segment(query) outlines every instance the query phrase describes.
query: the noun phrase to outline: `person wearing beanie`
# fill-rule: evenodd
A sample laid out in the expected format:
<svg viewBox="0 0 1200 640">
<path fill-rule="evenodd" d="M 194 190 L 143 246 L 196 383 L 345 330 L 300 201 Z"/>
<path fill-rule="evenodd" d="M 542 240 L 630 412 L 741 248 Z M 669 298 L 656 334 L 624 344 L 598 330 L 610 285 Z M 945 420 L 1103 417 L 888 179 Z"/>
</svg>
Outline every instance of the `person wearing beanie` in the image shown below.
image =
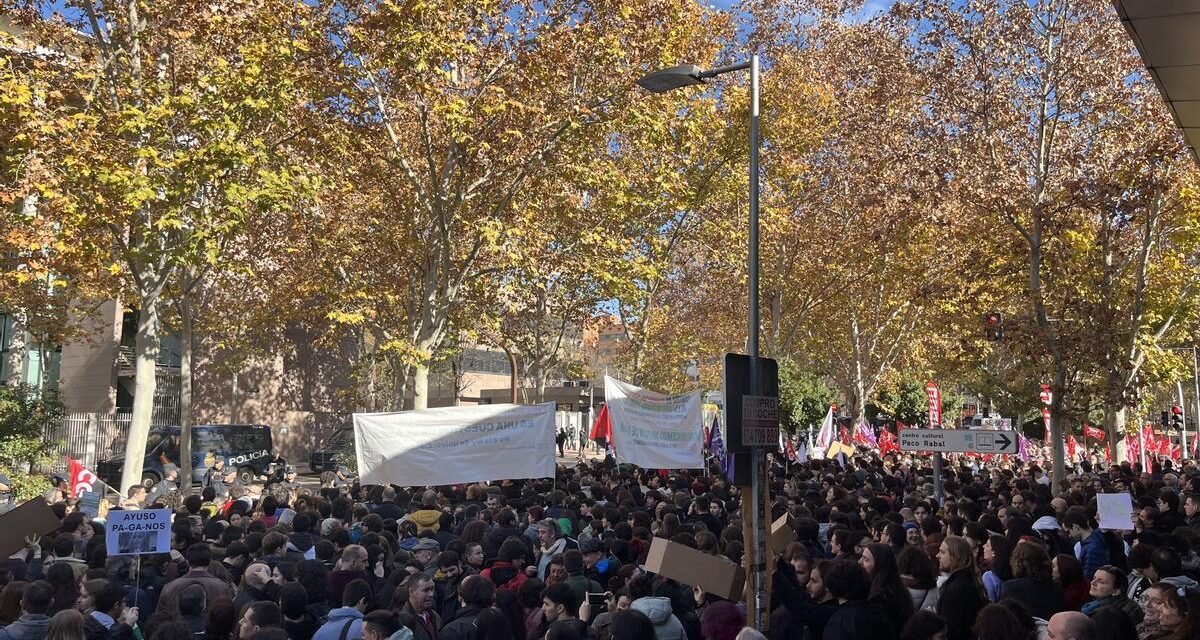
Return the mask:
<svg viewBox="0 0 1200 640">
<path fill-rule="evenodd" d="M 733 603 L 726 601 L 717 601 L 706 607 L 701 618 L 701 635 L 706 640 L 734 640 L 745 624 L 745 617 Z"/>
</svg>

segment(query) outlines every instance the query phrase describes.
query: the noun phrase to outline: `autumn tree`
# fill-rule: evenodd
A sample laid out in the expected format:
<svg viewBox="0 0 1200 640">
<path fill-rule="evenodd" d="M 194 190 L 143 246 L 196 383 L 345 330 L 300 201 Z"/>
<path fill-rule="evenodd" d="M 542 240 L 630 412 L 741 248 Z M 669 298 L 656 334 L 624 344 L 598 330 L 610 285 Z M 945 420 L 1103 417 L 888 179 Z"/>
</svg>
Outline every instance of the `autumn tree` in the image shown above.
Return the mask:
<svg viewBox="0 0 1200 640">
<path fill-rule="evenodd" d="M 955 161 L 952 167 L 957 199 L 975 215 L 1002 220 L 1019 248 L 1024 267 L 1023 286 L 1009 317 L 1028 339 L 1015 347 L 1032 365 L 1026 370 L 1050 383 L 1054 393 L 1052 439 L 1055 460 L 1062 460 L 1064 411 L 1076 386 L 1092 370 L 1086 354 L 1102 320 L 1090 312 L 1104 280 L 1089 277 L 1109 269 L 1123 270 L 1129 283 L 1137 280 L 1136 262 L 1110 254 L 1084 265 L 1085 245 L 1091 238 L 1103 245 L 1117 238 L 1103 226 L 1129 226 L 1128 236 L 1147 223 L 1146 212 L 1120 208 L 1123 180 L 1117 177 L 1129 167 L 1154 168 L 1156 153 L 1170 157 L 1180 153 L 1167 115 L 1110 6 L 1100 1 L 984 2 L 955 3 L 932 0 L 915 4 L 912 21 L 920 26 L 922 73 L 932 80 L 929 107 L 942 121 L 943 138 Z M 1122 348 L 1111 351 L 1105 367 L 1126 379 L 1138 354 L 1128 347 L 1156 334 L 1162 322 L 1141 315 L 1132 301 L 1119 305 L 1124 337 L 1105 341 Z M 1137 198 L 1150 197 L 1158 189 L 1149 185 Z M 1055 465 L 1056 487 L 1063 477 L 1063 465 Z"/>
<path fill-rule="evenodd" d="M 350 296 L 342 296 L 337 310 L 351 320 L 363 316 L 374 296 L 389 297 L 403 313 L 381 330 L 380 340 L 404 349 L 411 373 L 415 408 L 427 406 L 429 363 L 447 339 L 447 329 L 474 282 L 493 284 L 507 265 L 525 214 L 524 192 L 541 176 L 585 163 L 604 149 L 607 134 L 655 115 L 632 102 L 633 80 L 648 68 L 683 58 L 709 58 L 712 44 L 702 43 L 712 13 L 687 0 L 656 0 L 611 4 L 576 1 L 538 5 L 509 1 L 491 4 L 426 5 L 419 3 L 330 3 L 321 7 L 329 59 L 336 61 L 317 100 L 330 125 L 329 151 L 355 157 L 361 182 L 386 179 L 393 188 L 375 193 L 365 213 L 379 222 L 373 242 L 387 246 L 395 277 L 375 280 L 369 271 L 349 279 L 370 290 L 363 304 L 354 304 Z"/>
<path fill-rule="evenodd" d="M 47 88 L 31 115 L 39 135 L 30 142 L 46 171 L 38 185 L 39 206 L 54 220 L 57 242 L 76 245 L 96 265 L 121 278 L 121 297 L 138 309 L 136 387 L 121 487 L 142 482 L 142 463 L 156 387 L 155 370 L 168 287 L 180 266 L 218 260 L 220 243 L 288 189 L 291 175 L 280 163 L 279 146 L 294 133 L 285 118 L 298 104 L 286 71 L 299 52 L 292 41 L 308 8 L 292 3 L 149 4 L 132 0 L 76 4 L 69 13 L 54 14 L 55 2 L 11 0 L 2 7 L 48 52 L 44 63 L 32 66 L 23 77 L 28 86 Z"/>
</svg>

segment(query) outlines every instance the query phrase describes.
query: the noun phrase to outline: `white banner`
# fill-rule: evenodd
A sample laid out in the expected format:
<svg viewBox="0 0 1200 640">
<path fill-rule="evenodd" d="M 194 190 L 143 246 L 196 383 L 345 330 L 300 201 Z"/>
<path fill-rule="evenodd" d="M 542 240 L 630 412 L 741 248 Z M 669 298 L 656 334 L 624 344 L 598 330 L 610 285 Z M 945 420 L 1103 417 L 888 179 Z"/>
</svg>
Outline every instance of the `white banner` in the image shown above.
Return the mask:
<svg viewBox="0 0 1200 640">
<path fill-rule="evenodd" d="M 703 468 L 703 435 L 701 395 L 699 391 L 677 396 L 669 396 L 637 387 L 605 376 L 605 395 L 612 426 L 614 447 L 618 461 L 650 469 L 676 469 Z"/>
<path fill-rule="evenodd" d="M 555 403 L 519 405 L 506 404 L 440 408 L 393 413 L 354 414 L 355 445 L 359 476 L 363 484 L 394 484 L 402 486 L 446 485 L 494 480 L 553 477 L 555 473 Z"/>
</svg>

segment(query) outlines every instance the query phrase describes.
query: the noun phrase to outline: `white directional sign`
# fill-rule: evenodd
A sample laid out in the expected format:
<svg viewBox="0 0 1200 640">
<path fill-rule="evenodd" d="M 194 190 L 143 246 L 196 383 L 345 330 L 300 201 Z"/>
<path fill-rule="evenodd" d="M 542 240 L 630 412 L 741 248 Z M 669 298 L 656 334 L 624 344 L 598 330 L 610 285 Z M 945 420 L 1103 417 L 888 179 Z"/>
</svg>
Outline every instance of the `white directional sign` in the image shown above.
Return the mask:
<svg viewBox="0 0 1200 640">
<path fill-rule="evenodd" d="M 898 436 L 899 445 L 902 451 L 943 452 L 969 452 L 995 454 L 1017 454 L 1019 446 L 1017 434 L 1013 431 L 983 430 L 901 429 Z"/>
</svg>

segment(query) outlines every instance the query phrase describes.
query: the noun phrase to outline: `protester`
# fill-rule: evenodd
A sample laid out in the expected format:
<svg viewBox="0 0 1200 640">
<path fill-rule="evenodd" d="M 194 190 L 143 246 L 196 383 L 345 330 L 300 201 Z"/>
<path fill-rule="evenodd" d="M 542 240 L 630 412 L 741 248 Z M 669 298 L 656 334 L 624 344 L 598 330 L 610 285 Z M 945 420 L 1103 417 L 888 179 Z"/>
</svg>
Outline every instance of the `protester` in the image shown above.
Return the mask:
<svg viewBox="0 0 1200 640">
<path fill-rule="evenodd" d="M 161 637 L 215 640 L 287 639 L 348 640 L 532 640 L 633 638 L 723 640 L 749 635 L 739 605 L 658 574 L 647 554 L 655 536 L 731 562 L 741 562 L 745 547 L 739 494 L 718 469 L 656 472 L 623 465 L 586 462 L 557 468 L 557 477 L 435 487 L 362 486 L 347 473 L 320 489 L 290 473 L 260 485 L 240 486 L 231 463 L 212 463 L 203 496 L 187 495 L 175 484 L 162 483 L 143 499 L 139 490 L 124 495 L 127 508 L 163 507 L 175 511 L 169 553 L 109 558 L 101 526 L 83 515 L 69 496 L 55 504 L 63 525 L 0 565 L 0 638 L 71 637 L 77 620 L 87 638 Z M 1189 529 L 1164 529 L 1178 515 L 1195 521 L 1194 464 L 1143 473 L 1139 465 L 1105 465 L 1097 460 L 1071 470 L 1066 486 L 1050 487 L 1045 465 L 947 455 L 941 503 L 936 498 L 928 458 L 860 450 L 844 460 L 772 465 L 767 479 L 769 522 L 784 518 L 796 542 L 771 551 L 770 637 L 779 640 L 1026 640 L 1063 633 L 1078 640 L 1128 640 L 1136 632 L 1141 640 L 1193 640 L 1190 596 L 1200 573 L 1199 534 Z M 1131 533 L 1101 531 L 1093 520 L 1098 492 L 1131 492 L 1140 522 Z M 1088 624 L 1064 613 L 1077 606 Z"/>
<path fill-rule="evenodd" d="M 960 537 L 947 536 L 941 544 L 938 551 L 939 569 L 949 576 L 940 588 L 937 612 L 947 622 L 947 640 L 966 640 L 970 637 L 975 618 L 980 610 L 987 604 L 987 598 L 977 571 L 974 555 L 968 543 Z"/>
<path fill-rule="evenodd" d="M 1053 578 L 1061 587 L 1063 593 L 1064 605 L 1067 610 L 1076 611 L 1081 609 L 1084 602 L 1088 599 L 1089 587 L 1088 581 L 1084 579 L 1082 568 L 1079 561 L 1073 555 L 1059 554 L 1053 560 Z"/>
<path fill-rule="evenodd" d="M 1128 587 L 1126 574 L 1116 567 L 1111 565 L 1104 565 L 1097 570 L 1090 584 L 1089 594 L 1092 600 L 1083 605 L 1081 611 L 1087 615 L 1094 617 L 1104 609 L 1113 609 L 1120 612 L 1129 618 L 1131 625 L 1135 626 L 1143 620 L 1144 613 L 1138 603 L 1130 599 L 1126 594 Z"/>
<path fill-rule="evenodd" d="M 1044 546 L 1040 542 L 1022 541 L 1016 545 L 1011 557 L 1011 563 L 1013 579 L 1003 583 L 1001 591 L 1001 599 L 1012 599 L 1022 604 L 1033 617 L 1048 620 L 1054 614 L 1067 609 L 1061 587 L 1054 581 L 1052 564 Z"/>
</svg>

